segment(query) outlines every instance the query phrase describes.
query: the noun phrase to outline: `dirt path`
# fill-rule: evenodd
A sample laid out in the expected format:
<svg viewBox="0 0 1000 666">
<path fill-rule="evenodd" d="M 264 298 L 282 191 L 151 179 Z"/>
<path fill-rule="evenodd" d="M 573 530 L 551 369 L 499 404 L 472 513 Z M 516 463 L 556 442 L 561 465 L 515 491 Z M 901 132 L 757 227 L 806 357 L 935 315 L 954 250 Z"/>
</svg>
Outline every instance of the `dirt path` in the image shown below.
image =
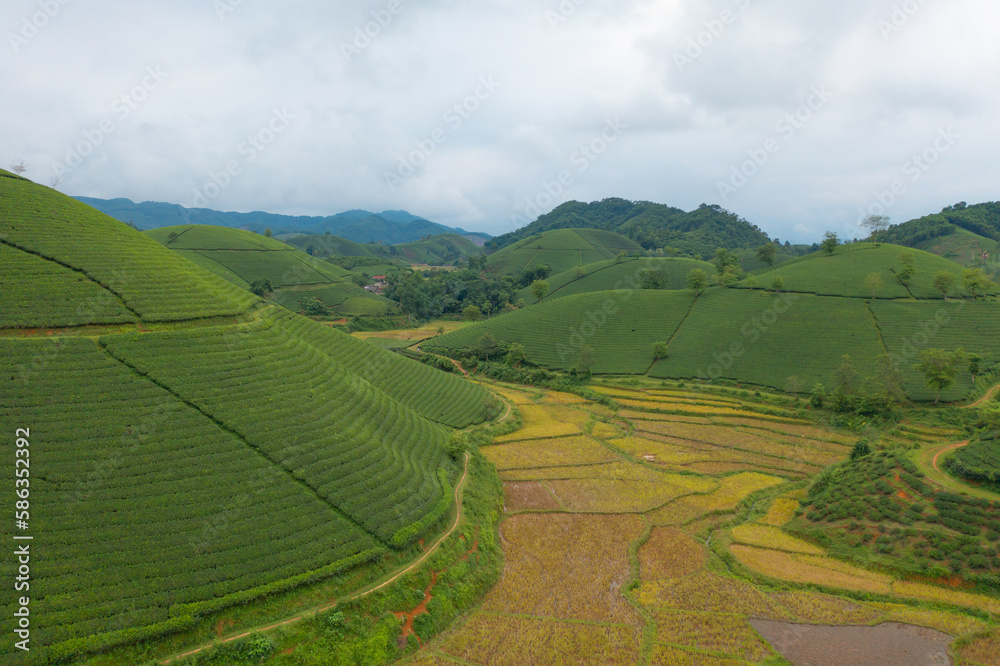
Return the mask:
<svg viewBox="0 0 1000 666">
<path fill-rule="evenodd" d="M 301 612 L 296 615 L 282 621 L 248 630 L 236 635 L 220 640 L 163 660 L 160 664 L 169 664 L 176 660 L 191 656 L 216 645 L 231 642 L 246 637 L 253 633 L 262 633 L 295 623 L 307 617 L 333 608 L 343 601 L 349 601 L 364 597 L 393 583 L 422 564 L 436 551 L 443 541 L 451 535 L 459 525 L 462 515 L 462 495 L 467 477 L 470 454 L 466 452 L 465 457 L 463 475 L 456 486 L 454 498 L 457 509 L 455 519 L 450 528 L 429 548 L 417 559 L 381 583 L 368 587 L 330 603 Z"/>
<path fill-rule="evenodd" d="M 978 407 L 990 400 L 992 397 L 1000 391 L 1000 384 L 992 388 L 981 398 L 975 402 L 968 405 L 962 407 L 963 409 L 974 408 Z"/>
<path fill-rule="evenodd" d="M 938 465 L 938 460 L 941 455 L 945 453 L 965 446 L 969 444 L 968 440 L 960 443 L 950 445 L 936 452 L 932 460 L 932 465 L 935 471 L 936 471 L 940 474 L 944 474 L 940 469 Z"/>
<path fill-rule="evenodd" d="M 968 441 L 939 445 L 925 449 L 914 456 L 914 460 L 925 474 L 927 478 L 938 486 L 947 490 L 994 501 L 998 499 L 997 494 L 970 484 L 964 483 L 953 478 L 941 470 L 939 463 L 940 457 L 944 454 L 968 445 Z"/>
</svg>

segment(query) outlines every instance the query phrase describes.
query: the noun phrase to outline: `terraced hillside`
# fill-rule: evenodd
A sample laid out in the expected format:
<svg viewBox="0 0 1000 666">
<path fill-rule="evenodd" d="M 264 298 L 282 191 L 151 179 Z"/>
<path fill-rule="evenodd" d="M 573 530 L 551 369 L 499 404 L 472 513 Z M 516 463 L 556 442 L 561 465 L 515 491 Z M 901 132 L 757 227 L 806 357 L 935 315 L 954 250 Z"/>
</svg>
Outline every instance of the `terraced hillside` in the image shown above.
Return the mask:
<svg viewBox="0 0 1000 666">
<path fill-rule="evenodd" d="M 31 561 L 32 652 L 28 663 L 44 663 L 183 630 L 213 611 L 353 569 L 426 536 L 449 509 L 458 466 L 444 451 L 450 430 L 485 420 L 487 392 L 455 376 L 439 372 L 263 302 L 133 230 L 57 192 L 0 172 L 0 283 L 0 421 L 11 434 L 23 427 L 30 452 L 30 516 L 22 534 L 34 535 L 45 551 Z M 14 648 L 9 640 L 0 650 L 0 661 L 13 664 Z M 0 487 L 4 495 L 14 496 L 14 475 L 6 475 Z M 13 579 L 13 559 L 5 558 L 0 573 Z M 64 288 L 78 300 L 67 314 Z M 13 615 L 9 594 L 2 612 Z"/>
<path fill-rule="evenodd" d="M 488 257 L 486 272 L 493 275 L 511 274 L 518 275 L 526 269 L 546 265 L 551 268 L 552 274 L 556 274 L 595 262 L 614 258 L 621 252 L 629 253 L 643 250 L 638 244 L 616 233 L 594 229 L 557 229 L 535 235 L 503 248 Z"/>
<path fill-rule="evenodd" d="M 715 266 L 707 262 L 691 259 L 652 258 L 622 260 L 606 260 L 579 267 L 545 278 L 551 289 L 545 298 L 549 299 L 589 292 L 638 288 L 641 284 L 644 271 L 661 272 L 666 273 L 667 289 L 679 290 L 686 288 L 686 276 L 692 269 L 701 269 L 711 274 L 715 272 Z M 526 288 L 517 294 L 517 298 L 523 298 L 527 304 L 537 303 L 538 299 L 531 293 L 530 288 Z"/>
<path fill-rule="evenodd" d="M 841 247 L 831 256 L 821 252 L 785 262 L 776 268 L 755 274 L 756 286 L 745 281 L 736 285 L 742 288 L 770 289 L 775 278 L 781 278 L 785 291 L 857 298 L 872 298 L 873 290 L 866 280 L 871 273 L 878 273 L 881 283 L 873 292 L 876 299 L 908 298 L 927 299 L 941 299 L 945 296 L 933 283 L 938 272 L 948 272 L 955 276 L 955 285 L 948 295 L 959 295 L 963 292 L 962 279 L 964 267 L 949 260 L 920 250 L 887 244 L 857 243 Z M 915 274 L 907 286 L 897 278 L 904 264 L 901 258 L 904 253 L 912 257 Z"/>
<path fill-rule="evenodd" d="M 440 336 L 424 343 L 424 348 L 455 354 L 475 347 L 487 332 L 497 340 L 522 343 L 529 363 L 565 371 L 587 361 L 595 374 L 628 374 L 701 381 L 719 379 L 784 389 L 794 375 L 801 390 L 810 390 L 817 381 L 829 389 L 845 354 L 860 373 L 873 374 L 878 356 L 889 353 L 901 372 L 905 392 L 913 400 L 933 400 L 936 393 L 927 387 L 915 365 L 923 348 L 954 349 L 961 347 L 989 359 L 986 370 L 995 367 L 1000 355 L 1000 313 L 995 302 L 960 300 L 870 300 L 794 293 L 776 294 L 757 290 L 712 288 L 696 299 L 691 291 L 609 291 L 575 295 L 544 302 Z M 958 400 L 972 389 L 972 377 L 960 371 L 953 386 L 941 395 L 944 400 Z M 668 342 L 666 358 L 654 359 L 653 343 Z"/>
<path fill-rule="evenodd" d="M 245 230 L 203 225 L 173 226 L 145 232 L 148 236 L 202 267 L 245 289 L 258 280 L 268 280 L 274 290 L 272 297 L 281 305 L 300 314 L 309 302 L 320 300 L 334 315 L 384 314 L 394 310 L 395 304 L 352 283 L 350 272 L 278 241 Z"/>
</svg>

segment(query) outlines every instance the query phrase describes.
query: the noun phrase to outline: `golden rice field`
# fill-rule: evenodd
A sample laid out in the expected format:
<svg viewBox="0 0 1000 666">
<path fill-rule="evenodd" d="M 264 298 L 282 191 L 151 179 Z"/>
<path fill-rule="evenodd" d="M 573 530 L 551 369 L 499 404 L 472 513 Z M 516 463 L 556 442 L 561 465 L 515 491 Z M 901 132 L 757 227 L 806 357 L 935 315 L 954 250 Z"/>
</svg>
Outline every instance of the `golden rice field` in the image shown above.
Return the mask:
<svg viewBox="0 0 1000 666">
<path fill-rule="evenodd" d="M 524 427 L 482 449 L 504 482 L 505 512 L 499 532 L 506 562 L 499 582 L 469 614 L 409 658 L 411 664 L 646 664 L 721 666 L 773 663 L 779 656 L 748 622 L 755 618 L 804 624 L 869 625 L 891 621 L 931 628 L 963 639 L 955 664 L 992 664 L 998 638 L 975 638 L 997 625 L 951 609 L 976 608 L 1000 615 L 1000 601 L 958 590 L 899 580 L 834 559 L 820 547 L 790 535 L 781 528 L 795 517 L 807 478 L 846 457 L 854 439 L 792 414 L 763 416 L 727 396 L 668 390 L 596 389 L 618 402 L 616 410 L 573 395 L 524 387 L 489 387 L 518 408 Z M 838 595 L 839 591 L 885 595 L 878 604 Z"/>
</svg>

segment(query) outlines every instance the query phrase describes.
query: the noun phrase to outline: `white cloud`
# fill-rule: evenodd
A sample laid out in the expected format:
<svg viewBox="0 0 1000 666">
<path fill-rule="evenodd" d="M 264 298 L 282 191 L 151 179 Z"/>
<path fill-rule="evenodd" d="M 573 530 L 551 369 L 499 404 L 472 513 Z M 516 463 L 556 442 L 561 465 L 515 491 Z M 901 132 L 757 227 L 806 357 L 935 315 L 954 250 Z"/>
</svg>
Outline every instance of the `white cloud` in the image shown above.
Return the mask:
<svg viewBox="0 0 1000 666">
<path fill-rule="evenodd" d="M 6 45 L 0 52 L 0 73 L 8 93 L 0 128 L 0 156 L 6 162 L 23 157 L 40 183 L 109 117 L 115 125 L 65 176 L 60 189 L 74 194 L 191 203 L 193 193 L 234 159 L 241 170 L 210 204 L 222 209 L 324 214 L 352 208 L 402 208 L 450 224 L 500 233 L 510 230 L 512 215 L 567 169 L 574 179 L 546 208 L 568 198 L 595 199 L 611 196 L 653 200 L 689 209 L 703 202 L 723 204 L 781 239 L 812 241 L 827 227 L 846 235 L 858 212 L 903 173 L 904 163 L 932 143 L 939 129 L 951 127 L 962 138 L 896 200 L 888 214 L 898 222 L 960 200 L 996 200 L 1000 46 L 993 34 L 1000 7 L 990 0 L 794 2 L 790 0 L 642 0 L 423 2 L 376 0 L 359 3 L 239 3 L 220 20 L 211 2 L 188 0 L 170 3 L 67 2 L 36 34 L 10 47 L 40 5 L 33 0 L 9 0 L 0 10 Z M 716 185 L 775 133 L 776 121 L 800 107 L 812 87 L 826 85 L 834 94 L 739 190 L 723 202 Z M 447 138 L 395 192 L 385 185 L 385 172 L 439 127 Z M 629 129 L 583 173 L 575 169 L 572 154 L 600 133 L 608 118 L 621 118 Z M 249 161 L 240 144 L 265 129 L 275 109 L 287 109 L 296 119 Z M 122 118 L 111 105 L 142 83 L 148 67 L 160 67 L 170 75 Z M 492 77 L 501 85 L 455 128 L 444 114 L 475 92 L 481 77 Z M 561 7 L 576 7 L 553 27 L 550 18 Z M 679 69 L 676 54 L 698 54 Z M 920 9 L 895 17 L 893 7 Z"/>
</svg>

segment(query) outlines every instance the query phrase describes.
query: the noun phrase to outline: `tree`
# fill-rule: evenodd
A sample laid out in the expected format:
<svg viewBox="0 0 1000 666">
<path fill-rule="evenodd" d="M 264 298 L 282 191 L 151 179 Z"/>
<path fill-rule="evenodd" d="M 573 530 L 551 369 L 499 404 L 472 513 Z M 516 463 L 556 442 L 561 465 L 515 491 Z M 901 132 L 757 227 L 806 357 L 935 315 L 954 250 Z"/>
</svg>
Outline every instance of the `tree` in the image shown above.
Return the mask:
<svg viewBox="0 0 1000 666">
<path fill-rule="evenodd" d="M 479 339 L 476 350 L 477 356 L 489 360 L 499 350 L 499 345 L 495 338 L 490 333 L 486 333 Z"/>
<path fill-rule="evenodd" d="M 777 246 L 773 243 L 767 243 L 758 247 L 756 251 L 756 256 L 759 261 L 765 263 L 769 266 L 773 266 L 776 256 Z"/>
<path fill-rule="evenodd" d="M 968 371 L 970 372 L 973 385 L 975 382 L 977 377 L 981 371 L 981 367 L 983 359 L 980 355 L 974 352 L 965 354 L 965 357 L 968 362 Z"/>
<path fill-rule="evenodd" d="M 546 296 L 549 290 L 549 284 L 543 280 L 535 280 L 530 287 L 530 293 L 540 301 Z"/>
<path fill-rule="evenodd" d="M 178 232 L 174 231 L 173 231 L 169 233 L 167 237 L 168 245 L 171 244 L 176 241 L 179 236 Z"/>
<path fill-rule="evenodd" d="M 881 274 L 878 272 L 872 272 L 866 277 L 865 281 L 866 287 L 872 291 L 872 298 L 875 299 L 877 290 L 881 287 L 883 282 Z"/>
<path fill-rule="evenodd" d="M 740 268 L 740 259 L 738 255 L 723 248 L 718 248 L 716 251 L 715 265 L 719 276 L 723 275 L 729 267 Z"/>
<path fill-rule="evenodd" d="M 738 266 L 731 265 L 726 267 L 725 271 L 719 276 L 719 283 L 724 286 L 729 287 L 737 283 L 743 278 L 744 274 L 743 270 Z"/>
<path fill-rule="evenodd" d="M 444 335 L 446 329 L 442 326 L 438 326 L 436 332 L 438 336 Z"/>
<path fill-rule="evenodd" d="M 908 252 L 902 252 L 899 257 L 901 263 L 901 267 L 896 273 L 896 277 L 903 286 L 908 286 L 916 274 L 916 269 L 915 260 L 913 254 Z"/>
<path fill-rule="evenodd" d="M 786 381 L 786 388 L 789 392 L 793 393 L 793 396 L 796 400 L 798 397 L 798 393 L 802 388 L 802 384 L 800 379 L 797 375 L 793 375 L 788 377 Z"/>
<path fill-rule="evenodd" d="M 779 276 L 775 276 L 772 280 L 771 285 L 772 290 L 776 292 L 780 292 L 784 290 L 785 284 L 783 278 Z"/>
<path fill-rule="evenodd" d="M 668 269 L 665 266 L 657 269 L 645 269 L 639 272 L 638 276 L 640 285 L 644 289 L 662 290 L 669 289 L 671 281 L 671 277 Z"/>
<path fill-rule="evenodd" d="M 577 280 L 585 276 L 585 271 L 583 267 L 578 265 L 578 266 L 574 267 L 574 276 Z"/>
<path fill-rule="evenodd" d="M 260 278 L 253 281 L 251 285 L 251 291 L 259 297 L 263 297 L 272 291 L 272 285 L 268 279 L 264 278 Z"/>
<path fill-rule="evenodd" d="M 523 344 L 515 342 L 509 345 L 505 359 L 506 363 L 511 366 L 515 366 L 523 362 L 526 358 L 526 354 Z"/>
<path fill-rule="evenodd" d="M 854 368 L 849 355 L 843 355 L 841 364 L 836 371 L 834 377 L 834 393 L 841 405 L 848 398 L 853 396 L 857 393 L 859 377 L 859 373 Z"/>
<path fill-rule="evenodd" d="M 869 232 L 874 244 L 877 246 L 877 234 L 888 229 L 890 225 L 890 217 L 883 215 L 869 214 L 859 225 L 865 227 Z"/>
<path fill-rule="evenodd" d="M 17 175 L 21 175 L 27 171 L 28 167 L 23 159 L 18 159 L 10 164 L 10 170 Z"/>
<path fill-rule="evenodd" d="M 971 292 L 974 302 L 977 297 L 977 292 L 983 292 L 985 300 L 985 294 L 994 284 L 982 268 L 968 268 L 963 273 L 963 283 L 966 289 Z"/>
<path fill-rule="evenodd" d="M 628 257 L 628 256 L 627 252 L 623 251 L 616 255 L 616 263 L 621 263 L 625 261 Z"/>
<path fill-rule="evenodd" d="M 462 310 L 463 317 L 467 320 L 474 322 L 478 321 L 482 319 L 482 313 L 479 307 L 473 305 L 469 305 Z"/>
<path fill-rule="evenodd" d="M 928 387 L 936 390 L 935 405 L 939 402 L 941 392 L 947 389 L 954 383 L 957 365 L 963 360 L 964 353 L 959 350 L 955 353 L 939 349 L 926 349 L 921 352 L 920 361 L 914 368 L 922 372 Z"/>
<path fill-rule="evenodd" d="M 351 278 L 351 281 L 357 286 L 363 288 L 371 284 L 371 278 L 367 274 L 362 272 L 363 273 L 354 273 Z"/>
<path fill-rule="evenodd" d="M 663 341 L 653 342 L 653 355 L 655 360 L 663 359 L 668 357 L 668 351 L 669 343 Z"/>
<path fill-rule="evenodd" d="M 267 238 L 271 238 L 272 236 L 272 231 L 270 227 L 266 228 L 264 234 Z"/>
<path fill-rule="evenodd" d="M 833 255 L 840 243 L 840 241 L 836 233 L 828 231 L 824 235 L 823 239 L 820 245 L 823 251 L 825 251 L 827 255 Z"/>
<path fill-rule="evenodd" d="M 902 375 L 897 364 L 889 354 L 882 353 L 877 359 L 876 364 L 877 373 L 874 379 L 875 384 L 880 395 L 875 397 L 890 406 L 893 402 L 902 403 L 906 398 L 902 386 Z"/>
<path fill-rule="evenodd" d="M 694 269 L 688 273 L 686 279 L 686 285 L 696 293 L 696 295 L 700 295 L 708 286 L 709 280 L 707 273 L 702 269 Z"/>
<path fill-rule="evenodd" d="M 948 294 L 951 291 L 957 278 L 954 274 L 947 271 L 938 271 L 935 275 L 933 282 L 934 287 L 942 293 L 946 301 Z"/>
<path fill-rule="evenodd" d="M 308 316 L 313 317 L 327 317 L 330 313 L 329 307 L 318 299 L 314 298 L 303 304 L 304 313 Z"/>
<path fill-rule="evenodd" d="M 867 439 L 863 438 L 857 441 L 850 453 L 850 459 L 853 461 L 870 454 L 871 449 Z"/>
</svg>

